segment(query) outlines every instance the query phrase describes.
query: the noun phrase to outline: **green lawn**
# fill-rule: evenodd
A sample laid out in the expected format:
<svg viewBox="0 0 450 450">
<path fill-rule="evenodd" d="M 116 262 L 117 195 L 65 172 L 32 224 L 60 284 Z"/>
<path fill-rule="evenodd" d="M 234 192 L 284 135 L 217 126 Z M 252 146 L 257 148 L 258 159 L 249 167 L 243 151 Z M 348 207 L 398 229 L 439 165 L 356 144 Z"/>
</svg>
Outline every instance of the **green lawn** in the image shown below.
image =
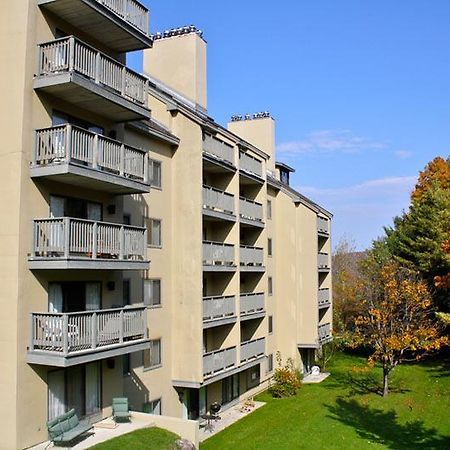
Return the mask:
<svg viewBox="0 0 450 450">
<path fill-rule="evenodd" d="M 118 437 L 92 447 L 90 448 L 93 450 L 170 450 L 174 448 L 174 443 L 179 437 L 175 434 L 159 428 L 153 427 L 154 428 L 141 429 Z"/>
<path fill-rule="evenodd" d="M 352 367 L 365 367 L 365 360 L 356 356 L 338 355 L 328 368 L 332 375 L 319 385 L 304 385 L 296 397 L 287 399 L 272 399 L 266 392 L 257 399 L 268 403 L 261 408 L 215 436 L 210 438 L 201 445 L 201 450 L 241 450 L 345 449 L 450 449 L 450 366 L 436 362 L 400 366 L 395 369 L 392 378 L 392 391 L 386 399 L 376 393 L 381 374 L 378 368 L 362 373 Z"/>
</svg>

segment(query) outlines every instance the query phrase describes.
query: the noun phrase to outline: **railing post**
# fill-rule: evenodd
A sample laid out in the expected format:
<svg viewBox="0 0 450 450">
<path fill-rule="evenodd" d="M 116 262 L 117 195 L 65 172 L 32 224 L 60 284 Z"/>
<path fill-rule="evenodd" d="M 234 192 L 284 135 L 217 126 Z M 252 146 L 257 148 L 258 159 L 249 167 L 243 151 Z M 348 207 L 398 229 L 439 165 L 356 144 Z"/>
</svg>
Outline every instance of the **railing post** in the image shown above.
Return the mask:
<svg viewBox="0 0 450 450">
<path fill-rule="evenodd" d="M 92 320 L 91 325 L 91 348 L 94 349 L 96 348 L 97 344 L 97 314 L 95 311 L 92 315 L 91 320 Z"/>
<path fill-rule="evenodd" d="M 95 62 L 95 83 L 100 83 L 101 62 L 101 56 L 100 52 L 98 52 L 96 53 Z"/>
<path fill-rule="evenodd" d="M 92 252 L 92 259 L 96 259 L 97 258 L 98 248 L 98 223 L 96 222 L 94 222 L 93 227 L 92 233 L 93 233 Z"/>
<path fill-rule="evenodd" d="M 144 157 L 144 168 L 143 173 L 144 183 L 148 183 L 149 177 L 149 161 L 148 152 L 145 152 Z"/>
<path fill-rule="evenodd" d="M 122 76 L 121 91 L 121 95 L 124 96 L 126 95 L 126 66 L 122 67 Z"/>
<path fill-rule="evenodd" d="M 95 133 L 94 137 L 93 150 L 93 155 L 92 159 L 93 168 L 96 169 L 98 168 L 98 164 L 99 144 L 99 138 L 98 134 Z"/>
<path fill-rule="evenodd" d="M 72 125 L 67 123 L 66 127 L 65 148 L 65 158 L 68 163 L 72 158 Z"/>
<path fill-rule="evenodd" d="M 124 176 L 125 168 L 125 146 L 123 143 L 120 148 L 120 155 L 119 168 L 119 172 L 120 176 Z"/>
<path fill-rule="evenodd" d="M 73 71 L 74 70 L 75 62 L 75 39 L 73 36 L 69 38 L 69 71 Z"/>
<path fill-rule="evenodd" d="M 65 314 L 63 316 L 63 328 L 62 332 L 63 336 L 63 354 L 66 355 L 68 354 L 69 347 L 68 338 L 68 316 L 69 315 Z"/>
<path fill-rule="evenodd" d="M 31 313 L 30 316 L 30 325 L 29 332 L 30 330 L 29 339 L 29 351 L 32 351 L 34 348 L 34 326 L 33 313 Z"/>
<path fill-rule="evenodd" d="M 147 308 L 144 308 L 142 312 L 143 318 L 143 328 L 142 332 L 143 338 L 147 338 L 148 336 L 147 319 Z"/>
<path fill-rule="evenodd" d="M 119 343 L 121 343 L 122 344 L 124 340 L 124 312 L 122 308 L 120 312 L 119 331 Z"/>
<path fill-rule="evenodd" d="M 124 236 L 124 228 L 123 224 L 120 228 L 119 247 L 119 259 L 122 260 L 124 259 L 124 245 L 125 241 Z"/>
<path fill-rule="evenodd" d="M 63 223 L 64 243 L 64 255 L 65 259 L 68 259 L 70 255 L 70 219 L 66 217 L 64 218 L 63 219 Z"/>
</svg>

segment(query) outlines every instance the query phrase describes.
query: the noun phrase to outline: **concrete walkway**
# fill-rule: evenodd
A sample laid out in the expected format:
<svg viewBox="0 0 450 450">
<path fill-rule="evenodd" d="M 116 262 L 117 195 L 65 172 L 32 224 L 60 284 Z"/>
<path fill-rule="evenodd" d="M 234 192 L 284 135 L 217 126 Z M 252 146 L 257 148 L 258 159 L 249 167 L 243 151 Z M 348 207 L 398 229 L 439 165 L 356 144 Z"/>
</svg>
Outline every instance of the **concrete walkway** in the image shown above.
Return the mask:
<svg viewBox="0 0 450 450">
<path fill-rule="evenodd" d="M 200 428 L 199 439 L 201 443 L 205 440 L 221 431 L 257 409 L 265 405 L 265 402 L 260 402 L 254 401 L 253 406 L 245 408 L 244 406 L 245 402 L 230 408 L 222 413 L 219 413 L 220 419 L 216 421 L 212 421 L 212 429 L 207 429 L 203 426 Z"/>
<path fill-rule="evenodd" d="M 319 383 L 326 379 L 330 374 L 331 373 L 324 372 L 316 375 L 310 374 L 304 377 L 302 381 L 303 384 L 312 384 Z"/>
</svg>

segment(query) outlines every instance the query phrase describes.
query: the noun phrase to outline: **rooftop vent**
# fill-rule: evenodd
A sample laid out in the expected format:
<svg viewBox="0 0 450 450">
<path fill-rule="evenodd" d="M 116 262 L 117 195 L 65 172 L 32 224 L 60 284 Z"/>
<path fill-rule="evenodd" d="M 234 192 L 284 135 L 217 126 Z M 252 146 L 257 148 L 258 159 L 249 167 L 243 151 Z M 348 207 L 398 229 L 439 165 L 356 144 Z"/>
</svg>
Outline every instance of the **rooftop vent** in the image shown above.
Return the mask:
<svg viewBox="0 0 450 450">
<path fill-rule="evenodd" d="M 163 32 L 158 32 L 152 35 L 151 37 L 155 40 L 157 40 L 171 37 L 184 35 L 194 33 L 198 35 L 198 36 L 202 38 L 203 36 L 203 31 L 198 29 L 193 25 L 189 25 L 191 26 L 186 26 L 177 28 L 173 28 L 168 30 L 166 30 Z"/>
<path fill-rule="evenodd" d="M 235 115 L 231 116 L 231 121 L 233 122 L 237 122 L 245 120 L 252 120 L 266 118 L 270 118 L 271 116 L 269 112 L 267 111 L 263 111 L 265 112 L 260 112 L 252 114 L 253 115 L 248 114 L 244 115 Z"/>
</svg>

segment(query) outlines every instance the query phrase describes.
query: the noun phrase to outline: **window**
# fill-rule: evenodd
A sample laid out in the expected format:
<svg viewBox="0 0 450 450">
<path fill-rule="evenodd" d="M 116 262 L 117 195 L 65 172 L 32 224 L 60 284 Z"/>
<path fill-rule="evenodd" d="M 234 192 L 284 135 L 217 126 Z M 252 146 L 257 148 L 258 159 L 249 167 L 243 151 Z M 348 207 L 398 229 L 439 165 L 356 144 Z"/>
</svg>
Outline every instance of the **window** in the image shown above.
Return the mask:
<svg viewBox="0 0 450 450">
<path fill-rule="evenodd" d="M 144 304 L 147 306 L 161 306 L 161 279 L 149 279 L 144 281 Z"/>
<path fill-rule="evenodd" d="M 271 200 L 267 200 L 267 219 L 272 219 L 272 202 Z"/>
<path fill-rule="evenodd" d="M 126 225 L 131 225 L 131 215 L 129 214 L 123 214 L 123 224 Z"/>
<path fill-rule="evenodd" d="M 260 366 L 259 364 L 247 370 L 247 389 L 249 389 L 258 385 L 259 385 L 260 381 Z"/>
<path fill-rule="evenodd" d="M 269 316 L 268 319 L 268 330 L 269 334 L 273 333 L 273 316 Z"/>
<path fill-rule="evenodd" d="M 157 219 L 147 219 L 146 222 L 147 222 L 148 244 L 150 246 L 160 247 L 162 245 L 161 226 L 161 220 Z"/>
<path fill-rule="evenodd" d="M 273 281 L 272 277 L 268 277 L 268 295 L 273 295 Z"/>
<path fill-rule="evenodd" d="M 267 358 L 267 373 L 269 373 L 273 371 L 273 354 L 269 354 Z"/>
<path fill-rule="evenodd" d="M 130 375 L 130 366 L 131 368 L 130 361 L 130 354 L 126 354 L 124 355 L 123 356 L 123 375 L 124 377 Z"/>
<path fill-rule="evenodd" d="M 162 415 L 161 398 L 158 399 L 150 401 L 149 402 L 144 404 L 144 412 L 147 413 L 157 415 Z"/>
<path fill-rule="evenodd" d="M 150 159 L 149 162 L 149 172 L 150 182 L 152 187 L 161 188 L 162 186 L 162 163 L 159 161 L 154 160 Z"/>
<path fill-rule="evenodd" d="M 148 369 L 155 368 L 161 366 L 161 339 L 150 340 L 150 350 L 144 350 L 143 355 L 143 363 L 144 369 Z"/>
<path fill-rule="evenodd" d="M 273 252 L 272 251 L 272 239 L 270 238 L 268 238 L 268 256 L 272 256 Z"/>
<path fill-rule="evenodd" d="M 128 279 L 123 279 L 123 306 L 126 306 L 131 304 L 131 289 L 130 280 Z"/>
</svg>

